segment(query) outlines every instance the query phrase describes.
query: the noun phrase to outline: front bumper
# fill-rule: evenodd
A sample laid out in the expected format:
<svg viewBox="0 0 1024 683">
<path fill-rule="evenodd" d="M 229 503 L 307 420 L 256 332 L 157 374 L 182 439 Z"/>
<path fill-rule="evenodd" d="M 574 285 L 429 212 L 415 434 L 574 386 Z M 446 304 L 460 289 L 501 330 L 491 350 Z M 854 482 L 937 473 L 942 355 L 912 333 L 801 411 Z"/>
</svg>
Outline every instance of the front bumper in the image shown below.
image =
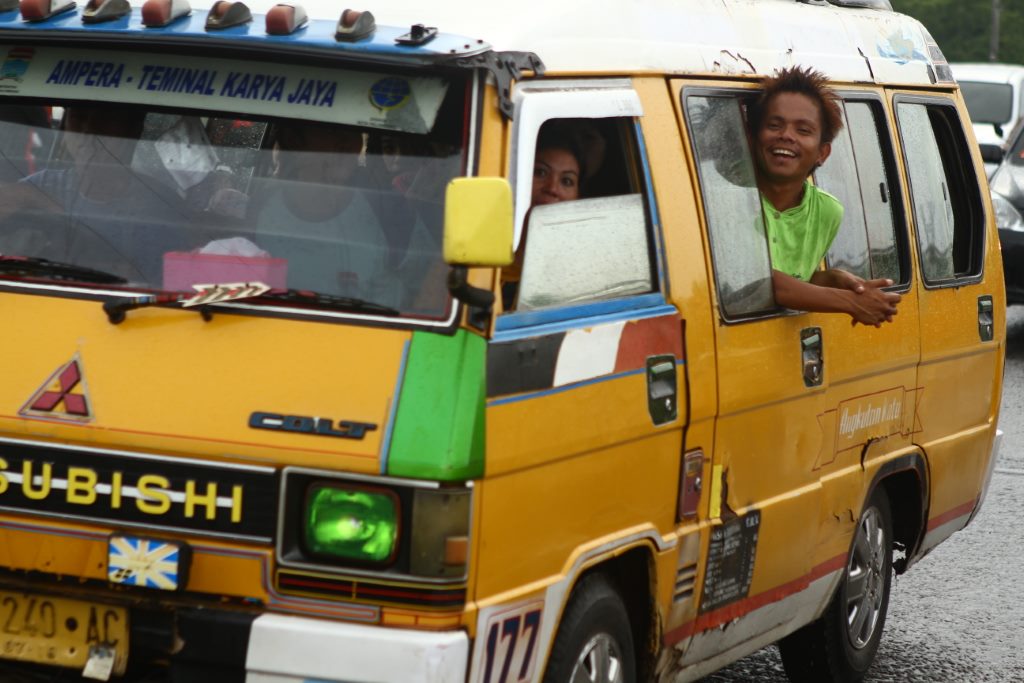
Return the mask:
<svg viewBox="0 0 1024 683">
<path fill-rule="evenodd" d="M 128 667 L 125 677 L 110 680 L 140 680 L 173 683 L 382 683 L 445 683 L 464 681 L 468 672 L 470 641 L 465 631 L 422 631 L 278 614 L 184 606 L 172 610 L 137 607 L 130 608 Z M 7 660 L 0 655 L 0 682 L 7 681 L 17 673 L 32 673 L 46 681 L 62 669 Z M 45 594 L 31 588 L 24 591 L 40 597 Z M 6 589 L 25 590 L 24 585 Z"/>
<path fill-rule="evenodd" d="M 445 683 L 465 680 L 469 656 L 469 639 L 463 631 L 428 632 L 344 623 L 275 614 L 258 616 L 252 623 L 246 661 L 247 683 L 300 683 L 310 680 L 352 683 Z"/>
</svg>

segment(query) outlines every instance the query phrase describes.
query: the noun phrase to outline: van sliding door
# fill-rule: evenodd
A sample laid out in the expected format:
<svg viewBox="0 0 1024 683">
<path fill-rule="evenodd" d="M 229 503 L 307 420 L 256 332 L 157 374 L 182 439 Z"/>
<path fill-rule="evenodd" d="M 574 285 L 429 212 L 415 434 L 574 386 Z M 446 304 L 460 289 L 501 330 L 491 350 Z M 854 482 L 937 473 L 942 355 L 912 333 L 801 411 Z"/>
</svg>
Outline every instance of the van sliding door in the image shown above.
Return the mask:
<svg viewBox="0 0 1024 683">
<path fill-rule="evenodd" d="M 995 420 L 999 407 L 998 385 L 1002 374 L 1002 346 L 1005 342 L 1005 312 L 1002 271 L 998 249 L 985 247 L 999 238 L 981 196 L 983 172 L 967 142 L 964 129 L 970 119 L 951 95 L 895 93 L 893 98 L 908 185 L 921 277 L 917 286 L 921 302 L 920 420 L 915 437 L 928 456 L 932 484 L 926 536 L 920 550 L 925 551 L 965 525 L 977 507 L 996 427 Z M 943 390 L 955 376 L 955 391 Z"/>
</svg>

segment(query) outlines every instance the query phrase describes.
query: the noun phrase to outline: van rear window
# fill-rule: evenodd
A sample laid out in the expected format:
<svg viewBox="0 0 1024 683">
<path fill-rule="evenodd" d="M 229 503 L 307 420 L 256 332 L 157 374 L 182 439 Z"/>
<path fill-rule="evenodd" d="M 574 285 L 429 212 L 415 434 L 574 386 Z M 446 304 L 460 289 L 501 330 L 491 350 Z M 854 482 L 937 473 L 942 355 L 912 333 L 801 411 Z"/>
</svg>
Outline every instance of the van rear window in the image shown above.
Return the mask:
<svg viewBox="0 0 1024 683">
<path fill-rule="evenodd" d="M 817 184 L 840 200 L 845 209 L 843 221 L 827 257 L 829 267 L 842 269 L 866 279 L 887 278 L 896 283 L 909 282 L 909 265 L 905 256 L 907 249 L 902 243 L 902 217 L 900 192 L 883 112 L 879 102 L 870 100 L 845 100 L 841 104 L 845 124 L 832 144 L 832 152 L 827 162 L 814 172 L 814 179 Z"/>
<path fill-rule="evenodd" d="M 910 191 L 923 274 L 928 284 L 957 285 L 961 279 L 978 277 L 982 274 L 985 218 L 983 206 L 971 162 L 971 156 L 957 112 L 951 101 L 900 96 L 897 100 L 896 110 L 904 156 L 910 183 Z"/>
</svg>

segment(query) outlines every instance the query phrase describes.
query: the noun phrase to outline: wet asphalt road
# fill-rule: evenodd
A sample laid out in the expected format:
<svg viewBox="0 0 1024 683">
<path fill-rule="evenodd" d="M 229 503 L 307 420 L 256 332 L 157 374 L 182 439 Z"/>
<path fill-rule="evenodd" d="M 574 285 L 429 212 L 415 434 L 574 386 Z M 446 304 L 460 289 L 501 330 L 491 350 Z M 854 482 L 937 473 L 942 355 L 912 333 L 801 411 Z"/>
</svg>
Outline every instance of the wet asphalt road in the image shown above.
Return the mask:
<svg viewBox="0 0 1024 683">
<path fill-rule="evenodd" d="M 1024 306 L 1014 306 L 1008 310 L 1008 341 L 1000 424 L 1004 434 L 997 467 L 981 512 L 969 526 L 944 542 L 902 576 L 895 579 L 881 646 L 866 683 L 1024 683 L 1024 526 L 1021 511 L 1024 500 Z M 704 679 L 702 683 L 786 683 L 777 648 L 768 647 Z"/>
</svg>

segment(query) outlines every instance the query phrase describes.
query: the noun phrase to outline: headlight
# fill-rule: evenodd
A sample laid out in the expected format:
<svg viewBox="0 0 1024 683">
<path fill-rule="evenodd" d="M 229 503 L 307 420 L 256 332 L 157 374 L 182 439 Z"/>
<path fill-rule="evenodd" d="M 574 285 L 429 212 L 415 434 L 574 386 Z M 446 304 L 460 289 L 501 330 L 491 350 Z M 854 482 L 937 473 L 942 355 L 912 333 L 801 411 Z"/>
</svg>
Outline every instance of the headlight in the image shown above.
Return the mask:
<svg viewBox="0 0 1024 683">
<path fill-rule="evenodd" d="M 393 560 L 397 549 L 399 518 L 399 499 L 392 491 L 364 487 L 319 483 L 312 486 L 308 492 L 305 505 L 304 545 L 311 554 L 344 560 L 385 565 Z"/>
<path fill-rule="evenodd" d="M 439 584 L 451 584 L 464 581 L 468 573 L 472 504 L 472 484 L 455 485 L 396 478 L 331 472 L 288 466 L 283 472 L 282 499 L 278 522 L 277 557 L 282 566 L 301 572 L 336 573 L 393 580 L 424 581 Z"/>
<path fill-rule="evenodd" d="M 992 203 L 995 214 L 995 218 L 998 229 L 1024 232 L 1024 219 L 1016 208 L 1005 197 L 993 191 L 991 194 Z"/>
</svg>

